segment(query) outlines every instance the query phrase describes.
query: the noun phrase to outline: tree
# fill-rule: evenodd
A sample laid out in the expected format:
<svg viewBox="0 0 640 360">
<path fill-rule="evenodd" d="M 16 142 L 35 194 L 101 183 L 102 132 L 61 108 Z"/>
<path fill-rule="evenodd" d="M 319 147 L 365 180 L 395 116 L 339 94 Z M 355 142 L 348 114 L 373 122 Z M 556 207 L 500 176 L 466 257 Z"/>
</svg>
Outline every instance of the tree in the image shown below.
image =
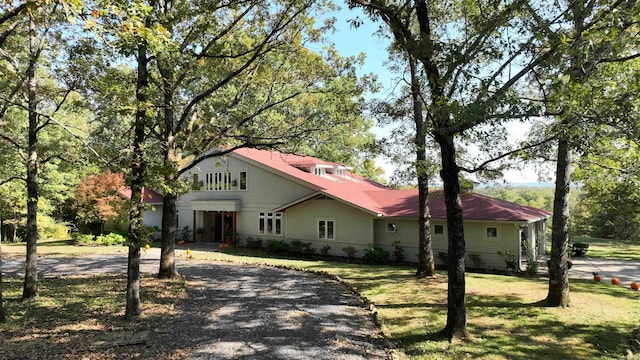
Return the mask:
<svg viewBox="0 0 640 360">
<path fill-rule="evenodd" d="M 142 205 L 141 201 L 146 169 L 144 148 L 145 130 L 149 123 L 147 104 L 148 70 L 149 58 L 147 54 L 147 41 L 141 40 L 137 45 L 137 74 L 136 96 L 137 104 L 132 156 L 132 168 L 130 184 L 131 196 L 129 217 L 128 264 L 127 295 L 125 317 L 130 318 L 137 316 L 141 313 L 140 296 L 140 246 L 143 241 Z"/>
<path fill-rule="evenodd" d="M 587 234 L 592 236 L 637 241 L 640 228 L 639 203 L 637 196 L 639 192 L 638 180 L 640 176 L 637 162 L 639 136 L 638 132 L 639 116 L 636 96 L 640 83 L 636 75 L 640 60 L 636 58 L 620 62 L 611 62 L 598 65 L 597 71 L 590 73 L 589 81 L 582 86 L 583 90 L 579 92 L 588 98 L 582 108 L 581 117 L 591 121 L 589 133 L 595 134 L 579 141 L 575 178 L 580 184 L 580 197 L 576 206 L 572 209 L 571 230 L 574 234 Z M 588 148 L 581 144 L 588 140 Z M 622 43 L 631 44 L 633 40 L 628 40 Z M 587 128 L 582 125 L 582 132 Z"/>
<path fill-rule="evenodd" d="M 104 226 L 105 222 L 120 215 L 121 211 L 125 205 L 125 201 L 119 191 L 125 185 L 123 173 L 113 173 L 108 171 L 104 173 L 89 176 L 79 183 L 75 191 L 76 200 L 78 204 L 78 214 L 84 223 L 87 224 L 93 221 L 99 221 L 101 225 L 101 233 L 104 233 Z"/>
<path fill-rule="evenodd" d="M 394 176 L 394 181 L 407 182 L 413 182 L 417 179 L 419 203 L 418 228 L 419 228 L 418 245 L 419 250 L 416 277 L 420 278 L 435 275 L 435 264 L 431 242 L 429 198 L 429 182 L 434 176 L 435 172 L 434 159 L 427 154 L 430 149 L 427 140 L 429 136 L 428 122 L 423 113 L 423 96 L 420 72 L 414 57 L 406 51 L 400 50 L 398 62 L 408 62 L 409 73 L 408 88 L 402 87 L 398 98 L 391 102 L 382 101 L 374 104 L 374 110 L 384 123 L 400 122 L 399 126 L 393 130 L 391 136 L 382 143 L 385 151 L 395 158 L 394 163 L 400 168 L 395 172 L 401 176 Z M 415 161 L 408 161 L 411 157 L 407 150 L 413 151 L 415 157 Z M 406 122 L 411 122 L 413 126 L 406 126 Z M 401 168 L 408 165 L 408 169 Z M 407 144 L 412 145 L 407 149 Z"/>
<path fill-rule="evenodd" d="M 583 156 L 578 160 L 580 162 L 574 177 L 581 183 L 581 192 L 577 207 L 584 209 L 582 214 L 572 211 L 572 231 L 576 234 L 585 234 L 595 237 L 610 238 L 640 242 L 640 170 L 637 163 L 638 155 L 638 143 L 620 132 L 616 135 L 609 130 L 608 135 L 597 139 L 589 155 Z M 627 119 L 632 123 L 638 120 Z"/>
<path fill-rule="evenodd" d="M 36 68 L 40 50 L 38 42 L 37 28 L 33 12 L 38 9 L 30 9 L 28 19 L 28 42 L 29 56 L 28 65 L 26 73 L 27 77 L 28 119 L 28 141 L 26 166 L 27 204 L 26 264 L 24 285 L 23 288 L 23 300 L 28 300 L 37 297 L 37 246 L 38 232 L 37 223 L 38 201 L 38 165 L 37 161 L 38 151 L 38 121 L 36 91 Z"/>
<path fill-rule="evenodd" d="M 6 320 L 3 298 L 3 283 L 2 276 L 3 272 L 2 257 L 0 256 L 0 323 L 4 323 Z M 2 240 L 3 236 L 2 225 L 2 221 L 0 218 L 0 254 L 2 253 Z"/>
<path fill-rule="evenodd" d="M 415 136 L 416 152 L 416 170 L 418 182 L 419 198 L 419 260 L 416 277 L 435 276 L 435 264 L 431 242 L 429 198 L 429 181 L 430 181 L 428 168 L 426 139 L 427 135 L 427 128 L 422 109 L 422 95 L 416 67 L 417 65 L 415 59 L 409 54 L 409 60 L 411 79 L 411 94 L 413 110 L 413 114 L 416 130 Z"/>
<path fill-rule="evenodd" d="M 553 26 L 537 18 L 533 19 L 540 25 L 540 33 L 548 43 L 557 43 L 560 50 L 534 73 L 535 79 L 541 85 L 543 102 L 547 108 L 547 114 L 554 116 L 557 120 L 550 128 L 557 139 L 556 158 L 556 175 L 552 232 L 552 246 L 549 267 L 549 288 L 546 302 L 552 306 L 570 306 L 568 271 L 569 219 L 569 195 L 574 154 L 588 154 L 595 133 L 602 135 L 602 125 L 607 122 L 614 122 L 620 111 L 603 111 L 599 109 L 618 109 L 617 102 L 624 99 L 617 96 L 610 97 L 611 88 L 605 88 L 603 93 L 594 90 L 594 84 L 598 82 L 595 76 L 605 64 L 623 62 L 639 57 L 629 50 L 635 51 L 634 45 L 627 45 L 637 43 L 635 30 L 628 31 L 637 17 L 636 3 L 623 1 L 612 3 L 595 1 L 591 2 L 567 2 L 566 9 L 559 13 Z M 594 103 L 600 104 L 601 108 L 592 107 Z"/>
<path fill-rule="evenodd" d="M 153 132 L 160 148 L 162 163 L 152 163 L 155 184 L 161 184 L 164 198 L 161 254 L 159 278 L 176 277 L 174 257 L 177 211 L 176 206 L 177 196 L 190 186 L 180 181 L 180 176 L 203 158 L 223 155 L 241 147 L 276 147 L 291 151 L 303 149 L 308 153 L 328 155 L 335 161 L 337 146 L 320 140 L 318 134 L 325 133 L 327 138 L 343 140 L 347 146 L 366 142 L 370 137 L 365 131 L 368 125 L 359 115 L 359 97 L 363 90 L 356 81 L 351 61 L 341 58 L 330 48 L 324 58 L 304 47 L 304 36 L 317 40 L 325 28 L 315 29 L 311 12 L 331 3 L 323 1 L 307 0 L 303 1 L 279 1 L 268 3 L 260 1 L 233 1 L 227 4 L 158 2 L 154 22 L 166 30 L 171 42 L 158 51 L 153 84 L 158 85 L 158 98 L 154 101 L 161 110 Z M 188 160 L 192 165 L 181 167 Z"/>
<path fill-rule="evenodd" d="M 410 1 L 377 1 L 351 0 L 350 5 L 364 7 L 368 14 L 382 20 L 388 27 L 398 45 L 416 59 L 424 71 L 425 85 L 423 100 L 429 124 L 429 131 L 440 148 L 441 176 L 443 181 L 448 229 L 448 305 L 447 322 L 442 334 L 452 341 L 466 337 L 466 316 L 464 266 L 465 244 L 460 197 L 460 171 L 490 170 L 491 158 L 500 159 L 505 156 L 492 154 L 501 149 L 500 144 L 505 132 L 498 126 L 507 120 L 516 119 L 523 120 L 538 113 L 536 104 L 520 97 L 516 91 L 535 67 L 549 59 L 558 50 L 559 42 L 543 44 L 538 36 L 538 27 L 529 19 L 542 17 L 543 12 L 522 1 L 504 2 L 487 1 L 435 3 L 422 0 Z M 458 140 L 473 139 L 486 139 L 480 147 L 489 160 L 480 159 L 475 166 L 465 167 L 458 164 Z"/>
</svg>

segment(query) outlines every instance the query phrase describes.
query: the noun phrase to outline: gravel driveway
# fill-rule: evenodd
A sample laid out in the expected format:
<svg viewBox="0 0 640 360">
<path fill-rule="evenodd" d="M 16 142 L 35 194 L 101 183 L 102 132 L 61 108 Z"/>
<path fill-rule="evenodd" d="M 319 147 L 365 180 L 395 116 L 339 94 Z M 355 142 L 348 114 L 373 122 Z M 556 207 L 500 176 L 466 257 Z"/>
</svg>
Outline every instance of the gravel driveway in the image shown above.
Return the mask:
<svg viewBox="0 0 640 360">
<path fill-rule="evenodd" d="M 379 331 L 359 298 L 334 281 L 317 275 L 268 267 L 191 260 L 177 258 L 177 266 L 180 273 L 186 277 L 188 298 L 179 304 L 183 314 L 149 337 L 146 346 L 161 345 L 182 349 L 187 359 L 389 359 L 386 340 L 379 336 Z M 40 258 L 38 264 L 41 277 L 71 275 L 126 272 L 126 254 L 101 256 L 61 257 Z M 154 251 L 146 251 L 141 258 L 141 272 L 157 272 L 159 254 Z M 23 260 L 3 260 L 3 275 L 8 276 L 22 276 Z M 186 329 L 177 334 L 173 329 Z"/>
</svg>

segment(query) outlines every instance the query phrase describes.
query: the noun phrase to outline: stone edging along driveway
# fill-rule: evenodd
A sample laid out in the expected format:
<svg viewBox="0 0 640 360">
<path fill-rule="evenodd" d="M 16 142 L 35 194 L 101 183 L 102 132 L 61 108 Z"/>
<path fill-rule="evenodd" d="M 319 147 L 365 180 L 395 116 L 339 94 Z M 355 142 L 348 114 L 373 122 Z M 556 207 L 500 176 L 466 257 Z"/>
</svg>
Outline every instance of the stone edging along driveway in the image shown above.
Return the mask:
<svg viewBox="0 0 640 360">
<path fill-rule="evenodd" d="M 146 346 L 167 346 L 182 350 L 188 359 L 387 359 L 391 357 L 393 344 L 381 336 L 366 305 L 358 295 L 328 277 L 305 272 L 265 266 L 194 260 L 177 257 L 177 268 L 187 281 L 187 298 L 179 304 L 181 315 L 167 324 L 167 332 L 154 334 L 147 340 Z M 39 276 L 44 277 L 109 273 L 126 273 L 126 253 L 100 256 L 60 257 L 40 258 L 38 264 Z M 142 253 L 141 273 L 157 273 L 159 251 L 152 249 Z M 23 276 L 23 259 L 3 260 L 3 274 L 8 277 Z M 183 329 L 177 334 L 172 328 Z"/>
</svg>

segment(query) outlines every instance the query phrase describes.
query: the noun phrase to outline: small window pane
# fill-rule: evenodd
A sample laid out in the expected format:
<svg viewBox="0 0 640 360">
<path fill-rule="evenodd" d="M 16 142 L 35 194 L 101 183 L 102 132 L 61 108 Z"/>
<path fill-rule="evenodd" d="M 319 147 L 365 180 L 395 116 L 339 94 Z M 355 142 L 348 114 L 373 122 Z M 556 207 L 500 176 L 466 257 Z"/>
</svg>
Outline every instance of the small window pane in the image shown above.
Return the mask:
<svg viewBox="0 0 640 360">
<path fill-rule="evenodd" d="M 243 171 L 244 172 L 240 172 L 239 179 L 239 186 L 240 190 L 246 190 L 247 188 L 247 172 Z"/>
<path fill-rule="evenodd" d="M 498 231 L 496 227 L 487 227 L 487 237 L 492 238 L 497 238 Z"/>
<path fill-rule="evenodd" d="M 275 221 L 275 234 L 277 235 L 281 235 L 282 233 L 281 224 L 281 220 L 280 218 L 276 218 Z"/>
<path fill-rule="evenodd" d="M 323 239 L 325 238 L 326 230 L 326 225 L 325 221 L 321 220 L 320 222 L 319 220 L 319 225 L 318 230 L 319 236 L 317 236 L 321 239 Z"/>
<path fill-rule="evenodd" d="M 434 225 L 434 234 L 440 234 L 440 235 L 444 234 L 444 226 L 442 225 Z"/>
<path fill-rule="evenodd" d="M 327 221 L 327 238 L 329 239 L 333 239 L 334 237 L 334 222 L 332 221 Z"/>
</svg>

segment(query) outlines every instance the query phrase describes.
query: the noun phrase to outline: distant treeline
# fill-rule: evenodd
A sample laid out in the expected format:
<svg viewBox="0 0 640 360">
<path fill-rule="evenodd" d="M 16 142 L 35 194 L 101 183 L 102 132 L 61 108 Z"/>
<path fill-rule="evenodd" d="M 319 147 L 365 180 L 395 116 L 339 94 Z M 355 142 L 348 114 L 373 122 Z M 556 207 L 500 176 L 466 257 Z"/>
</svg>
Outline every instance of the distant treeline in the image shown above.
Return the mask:
<svg viewBox="0 0 640 360">
<path fill-rule="evenodd" d="M 476 189 L 474 189 L 474 192 L 523 205 L 543 209 L 549 211 L 553 211 L 554 189 L 550 187 L 532 187 L 520 186 L 516 187 L 504 186 L 497 186 L 495 187 L 491 187 Z"/>
<path fill-rule="evenodd" d="M 576 186 L 571 188 L 570 198 L 570 232 L 574 235 L 586 235 L 598 238 L 608 238 L 626 241 L 640 241 L 640 215 L 638 211 L 640 196 L 634 191 L 625 192 L 621 191 L 607 191 L 603 189 L 598 192 L 590 192 L 581 187 Z M 550 187 L 504 186 L 474 189 L 474 192 L 524 205 L 542 209 L 553 212 L 554 189 Z"/>
</svg>

